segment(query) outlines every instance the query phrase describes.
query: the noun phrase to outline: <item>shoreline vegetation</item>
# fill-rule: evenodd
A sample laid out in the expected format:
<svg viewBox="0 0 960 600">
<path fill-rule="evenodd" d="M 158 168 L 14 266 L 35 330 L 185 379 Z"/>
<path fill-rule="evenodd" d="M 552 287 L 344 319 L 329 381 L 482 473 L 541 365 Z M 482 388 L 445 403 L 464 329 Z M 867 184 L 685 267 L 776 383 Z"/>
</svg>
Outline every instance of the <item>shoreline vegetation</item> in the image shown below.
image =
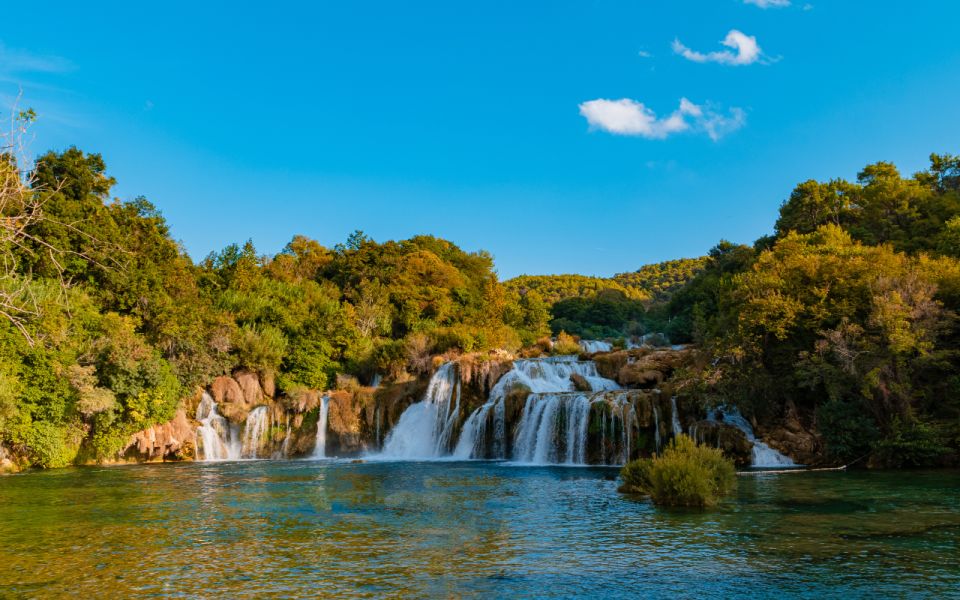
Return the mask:
<svg viewBox="0 0 960 600">
<path fill-rule="evenodd" d="M 575 353 L 622 386 L 656 392 L 690 423 L 733 458 L 745 441 L 706 418 L 715 407 L 735 407 L 764 441 L 803 464 L 832 468 L 862 456 L 869 467 L 957 466 L 960 462 L 960 157 L 931 154 L 929 169 L 907 177 L 884 161 L 866 166 L 854 180 L 805 181 L 784 200 L 773 233 L 748 246 L 721 240 L 706 256 L 651 265 L 609 278 L 576 275 L 524 276 L 499 282 L 490 253 L 465 251 L 451 242 L 428 235 L 379 243 L 358 231 L 332 249 L 299 234 L 278 255 L 264 256 L 247 240 L 193 262 L 147 198 L 122 201 L 110 197 L 114 181 L 101 155 L 70 148 L 28 160 L 18 143 L 35 116 L 28 111 L 19 114 L 0 161 L 0 471 L 122 461 L 194 459 L 202 398 L 208 393 L 228 427 L 256 415 L 263 423 L 256 439 L 286 457 L 313 453 L 321 411 L 328 447 L 348 452 L 380 445 L 404 409 L 419 398 L 440 363 L 456 361 L 465 401 L 478 405 L 515 359 Z M 604 350 L 587 352 L 579 340 L 607 340 Z M 652 440 L 637 439 L 633 450 L 656 449 Z"/>
</svg>

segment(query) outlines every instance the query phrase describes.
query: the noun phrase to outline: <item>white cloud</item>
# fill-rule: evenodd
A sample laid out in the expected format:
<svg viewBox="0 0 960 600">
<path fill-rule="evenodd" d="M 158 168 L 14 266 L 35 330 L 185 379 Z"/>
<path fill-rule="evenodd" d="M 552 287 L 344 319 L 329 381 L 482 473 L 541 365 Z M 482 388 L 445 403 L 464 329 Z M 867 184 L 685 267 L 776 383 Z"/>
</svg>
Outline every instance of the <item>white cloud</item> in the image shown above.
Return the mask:
<svg viewBox="0 0 960 600">
<path fill-rule="evenodd" d="M 60 57 L 54 56 L 44 56 L 35 54 L 22 50 L 9 48 L 0 43 L 0 73 L 59 73 L 71 70 L 72 66 L 70 62 Z"/>
<path fill-rule="evenodd" d="M 645 50 L 639 50 L 637 55 L 643 58 L 651 58 L 652 56 L 653 55 L 649 52 Z"/>
<path fill-rule="evenodd" d="M 682 98 L 678 108 L 667 117 L 658 118 L 654 112 L 642 103 L 628 98 L 616 100 L 596 99 L 579 104 L 579 113 L 585 117 L 592 129 L 605 131 L 617 135 L 642 137 L 648 139 L 664 139 L 673 134 L 687 131 L 704 133 L 714 141 L 744 126 L 746 116 L 744 111 L 738 108 L 732 108 L 727 116 Z"/>
<path fill-rule="evenodd" d="M 752 4 L 757 6 L 763 9 L 774 7 L 785 7 L 791 4 L 791 0 L 744 0 L 744 4 Z"/>
<path fill-rule="evenodd" d="M 695 51 L 686 46 L 677 39 L 673 43 L 673 51 L 689 60 L 700 63 L 713 62 L 735 66 L 739 66 L 753 64 L 762 58 L 762 51 L 757 42 L 756 37 L 747 35 L 737 30 L 731 30 L 721 42 L 721 44 L 735 51 L 727 50 L 704 53 Z"/>
</svg>

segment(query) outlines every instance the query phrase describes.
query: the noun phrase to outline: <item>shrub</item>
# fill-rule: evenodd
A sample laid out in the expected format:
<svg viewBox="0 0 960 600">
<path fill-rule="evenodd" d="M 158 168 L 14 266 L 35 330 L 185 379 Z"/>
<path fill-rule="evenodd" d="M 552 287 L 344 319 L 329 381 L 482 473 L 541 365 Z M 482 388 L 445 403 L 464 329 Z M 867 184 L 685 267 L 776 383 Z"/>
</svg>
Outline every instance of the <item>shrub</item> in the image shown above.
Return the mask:
<svg viewBox="0 0 960 600">
<path fill-rule="evenodd" d="M 892 425 L 891 435 L 879 442 L 876 446 L 877 457 L 882 465 L 897 468 L 930 466 L 936 464 L 938 459 L 950 451 L 942 444 L 940 432 L 934 427 L 917 420 L 902 421 L 896 418 Z"/>
<path fill-rule="evenodd" d="M 574 337 L 563 331 L 560 331 L 553 345 L 553 354 L 560 355 L 579 354 L 580 350 L 580 347 Z"/>
<path fill-rule="evenodd" d="M 243 367 L 263 373 L 274 373 L 278 368 L 287 350 L 287 340 L 281 331 L 271 325 L 265 325 L 261 327 L 245 325 L 237 333 L 234 343 L 238 363 Z"/>
<path fill-rule="evenodd" d="M 879 434 L 873 420 L 859 401 L 831 400 L 819 407 L 816 414 L 820 431 L 826 443 L 826 451 L 830 458 L 843 461 L 855 459 L 869 453 L 878 438 Z"/>
<path fill-rule="evenodd" d="M 649 495 L 655 504 L 667 506 L 691 506 L 702 507 L 714 505 L 719 499 L 733 489 L 735 482 L 735 471 L 733 462 L 723 456 L 721 450 L 697 444 L 694 440 L 683 434 L 673 439 L 661 456 L 633 461 L 624 466 L 621 472 L 623 483 L 620 490 L 627 493 L 640 493 Z"/>
</svg>

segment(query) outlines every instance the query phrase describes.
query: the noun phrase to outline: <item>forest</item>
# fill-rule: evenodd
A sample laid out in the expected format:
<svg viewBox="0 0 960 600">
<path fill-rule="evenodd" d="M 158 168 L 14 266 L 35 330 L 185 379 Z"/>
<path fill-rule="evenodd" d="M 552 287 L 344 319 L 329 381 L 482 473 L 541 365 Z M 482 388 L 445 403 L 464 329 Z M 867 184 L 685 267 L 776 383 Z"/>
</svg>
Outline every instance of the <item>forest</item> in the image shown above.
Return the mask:
<svg viewBox="0 0 960 600">
<path fill-rule="evenodd" d="M 872 452 L 892 466 L 931 465 L 960 449 L 960 373 L 957 311 L 960 307 L 960 157 L 932 154 L 928 169 L 907 177 L 884 161 L 864 167 L 855 180 L 803 181 L 783 201 L 773 233 L 745 246 L 721 240 L 706 256 L 665 262 L 609 278 L 578 275 L 526 276 L 500 282 L 490 253 L 465 251 L 449 241 L 423 234 L 407 240 L 377 242 L 359 231 L 330 248 L 299 234 L 277 255 L 262 255 L 250 241 L 239 242 L 194 262 L 154 206 L 146 197 L 123 202 L 110 196 L 115 181 L 101 156 L 74 148 L 39 155 L 32 167 L 8 145 L 0 164 L 0 443 L 40 468 L 109 460 L 135 432 L 170 419 L 183 399 L 218 376 L 241 368 L 257 372 L 284 394 L 331 388 L 339 374 L 368 382 L 378 375 L 395 381 L 429 372 L 433 356 L 501 349 L 514 353 L 559 334 L 610 340 L 658 332 L 674 343 L 693 343 L 706 358 L 687 375 L 691 391 L 707 401 L 732 403 L 758 418 L 777 418 L 792 411 L 812 415 L 830 454 L 840 461 Z M 24 128 L 33 115 L 21 114 Z"/>
</svg>

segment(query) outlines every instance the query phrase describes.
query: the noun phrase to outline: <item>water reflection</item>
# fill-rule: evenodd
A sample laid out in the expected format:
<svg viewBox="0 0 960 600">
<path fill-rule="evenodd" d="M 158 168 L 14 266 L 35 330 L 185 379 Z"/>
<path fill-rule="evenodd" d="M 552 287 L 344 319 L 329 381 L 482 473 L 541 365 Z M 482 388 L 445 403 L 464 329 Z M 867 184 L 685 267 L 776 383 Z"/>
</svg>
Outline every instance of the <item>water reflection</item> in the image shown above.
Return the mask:
<svg viewBox="0 0 960 600">
<path fill-rule="evenodd" d="M 51 596 L 73 595 L 246 596 L 543 596 L 604 595 L 609 597 L 750 595 L 756 597 L 826 595 L 950 595 L 960 584 L 956 550 L 960 534 L 960 472 L 832 473 L 741 478 L 736 499 L 710 512 L 654 509 L 648 502 L 619 496 L 610 469 L 518 468 L 492 463 L 353 463 L 330 461 L 254 462 L 73 469 L 0 478 L 0 595 Z"/>
</svg>

